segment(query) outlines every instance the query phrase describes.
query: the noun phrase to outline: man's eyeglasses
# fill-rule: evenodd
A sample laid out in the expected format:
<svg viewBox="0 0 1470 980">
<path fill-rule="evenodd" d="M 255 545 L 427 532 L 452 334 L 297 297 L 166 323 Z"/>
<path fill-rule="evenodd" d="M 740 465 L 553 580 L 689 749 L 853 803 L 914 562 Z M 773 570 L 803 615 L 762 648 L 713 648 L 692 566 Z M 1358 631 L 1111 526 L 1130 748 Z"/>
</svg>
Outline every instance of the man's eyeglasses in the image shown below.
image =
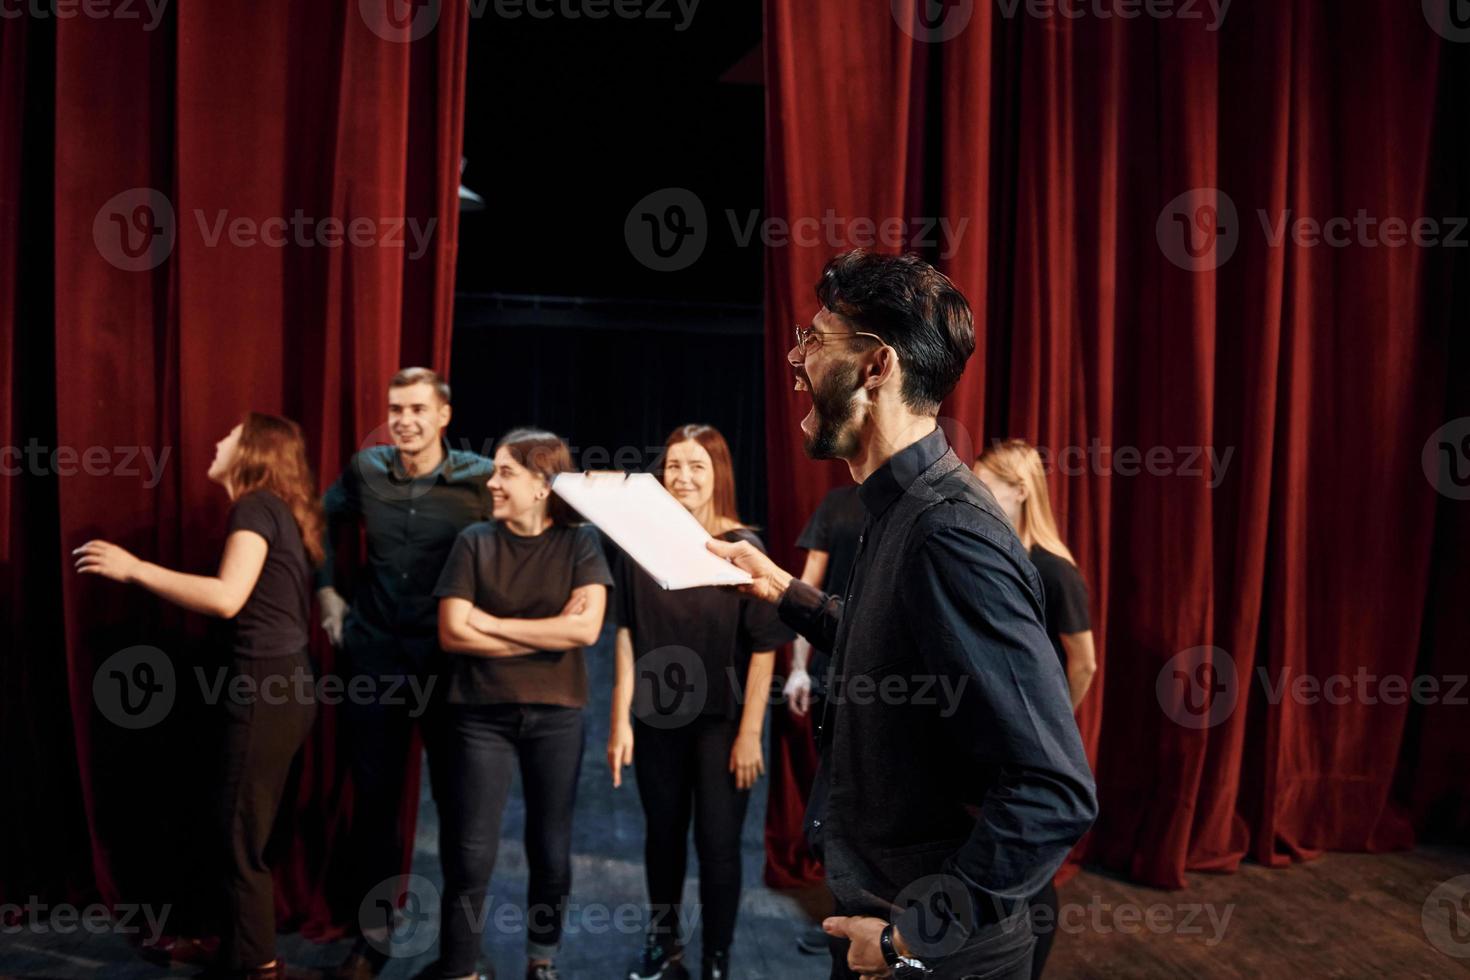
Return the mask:
<svg viewBox="0 0 1470 980">
<path fill-rule="evenodd" d="M 868 337 L 884 343 L 883 338 L 871 332 L 858 332 L 820 331 L 810 326 L 795 325 L 796 348 L 804 358 L 813 348 L 821 346 L 822 342 L 820 338 L 824 336 L 834 336 L 851 338 L 856 337 Z"/>
</svg>

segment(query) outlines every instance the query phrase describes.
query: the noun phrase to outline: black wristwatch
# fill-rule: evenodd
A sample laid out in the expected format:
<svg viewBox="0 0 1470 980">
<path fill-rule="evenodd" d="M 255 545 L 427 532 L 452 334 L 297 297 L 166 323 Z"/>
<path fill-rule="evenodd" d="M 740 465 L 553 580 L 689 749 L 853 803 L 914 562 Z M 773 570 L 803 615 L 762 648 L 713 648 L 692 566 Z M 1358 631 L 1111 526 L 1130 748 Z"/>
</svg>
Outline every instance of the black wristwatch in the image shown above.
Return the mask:
<svg viewBox="0 0 1470 980">
<path fill-rule="evenodd" d="M 890 968 L 896 980 L 923 980 L 931 975 L 933 971 L 919 959 L 900 955 L 893 942 L 894 925 L 890 924 L 881 931 L 879 942 L 883 957 Z"/>
</svg>

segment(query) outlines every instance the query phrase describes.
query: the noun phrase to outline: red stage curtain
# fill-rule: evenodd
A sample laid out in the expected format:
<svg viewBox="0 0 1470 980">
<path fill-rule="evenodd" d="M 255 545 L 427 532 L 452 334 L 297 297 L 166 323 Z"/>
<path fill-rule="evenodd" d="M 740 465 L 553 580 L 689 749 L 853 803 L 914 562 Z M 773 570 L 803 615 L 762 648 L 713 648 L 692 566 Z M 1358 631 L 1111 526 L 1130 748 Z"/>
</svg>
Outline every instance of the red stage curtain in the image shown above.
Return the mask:
<svg viewBox="0 0 1470 980">
<path fill-rule="evenodd" d="M 55 321 L 22 319 L 8 291 L 0 288 L 0 316 L 10 353 L 37 331 L 54 350 L 54 394 L 5 419 L 7 441 L 109 451 L 114 461 L 167 457 L 158 480 L 99 467 L 46 482 L 55 518 L 28 529 L 29 548 L 6 547 L 7 582 L 40 572 L 37 588 L 54 598 L 57 630 L 15 654 L 35 682 L 2 692 L 6 722 L 8 756 L 33 752 L 50 775 L 38 783 L 53 802 L 78 784 L 86 834 L 43 852 L 48 860 L 86 864 L 43 879 L 11 852 L 47 838 L 41 810 L 6 839 L 6 895 L 94 883 L 104 900 L 190 904 L 213 764 L 205 734 L 213 714 L 198 698 L 192 667 L 218 661 L 218 636 L 203 636 L 199 623 L 134 589 L 76 576 L 59 557 L 93 536 L 105 536 L 170 567 L 204 571 L 218 560 L 227 500 L 205 477 L 217 440 L 250 408 L 300 420 L 324 486 L 383 422 L 386 380 L 404 362 L 448 368 L 468 10 L 461 4 L 432 5 L 439 21 L 411 39 L 359 2 L 293 3 L 286 0 L 212 0 L 166 6 L 162 23 L 79 16 L 43 21 L 5 19 L 0 114 L 0 191 L 6 204 L 35 199 L 36 185 L 21 186 L 28 159 L 54 160 L 54 197 L 35 207 L 19 238 L 8 206 L 0 254 L 9 286 L 17 269 L 38 273 Z M 317 934 L 355 914 L 359 896 L 333 895 L 326 881 L 350 796 L 335 756 L 336 725 L 326 708 L 306 752 L 294 805 L 296 825 L 278 875 L 279 914 Z M 137 643 L 164 649 L 176 667 L 178 702 L 164 722 L 136 733 L 118 729 L 93 706 L 93 672 L 111 653 Z M 45 105 L 55 143 L 12 141 L 23 105 Z M 16 398 L 36 364 L 6 358 L 0 380 Z M 55 73 L 40 87 L 18 67 L 28 59 L 55 57 Z M 71 698 L 46 696 L 45 677 L 64 664 Z M 19 256 L 20 243 L 52 239 L 54 256 Z M 0 491 L 0 516 L 13 502 L 13 480 Z M 331 649 L 319 649 L 320 670 L 331 669 Z"/>
<path fill-rule="evenodd" d="M 1464 612 L 1448 608 L 1463 563 L 1449 560 L 1455 527 L 1463 550 L 1465 504 L 1436 495 L 1419 462 L 1427 438 L 1455 412 L 1447 398 L 1454 251 L 1408 246 L 1308 247 L 1270 239 L 1280 218 L 1446 218 L 1455 214 L 1454 119 L 1435 104 L 1456 97 L 1448 48 L 1415 5 L 1375 0 L 1346 17 L 1313 2 L 1234 4 L 1217 31 L 1205 20 L 1032 17 L 992 3 L 908 4 L 952 21 L 855 16 L 840 0 L 768 0 L 768 218 L 867 218 L 767 252 L 771 549 L 793 567 L 799 526 L 846 468 L 804 460 L 796 423 L 809 407 L 781 367 L 793 324 L 811 317 L 817 273 L 830 254 L 868 239 L 883 219 L 910 219 L 917 246 L 965 290 L 977 312 L 977 355 L 944 411 L 950 431 L 982 442 L 1020 435 L 1048 452 L 1053 503 L 1089 585 L 1101 670 L 1078 718 L 1100 782 L 1101 819 L 1079 853 L 1154 886 L 1182 887 L 1185 869 L 1232 870 L 1246 855 L 1274 865 L 1327 850 L 1408 847 L 1414 836 L 1402 802 L 1465 826 L 1465 753 L 1445 737 L 1453 706 L 1269 701 L 1281 678 L 1464 672 Z M 1211 728 L 1184 727 L 1166 714 L 1155 683 L 1177 654 L 1212 645 L 1240 704 Z M 1181 193 L 1216 187 L 1235 205 L 1213 268 L 1187 269 L 1165 213 Z M 768 839 L 789 840 L 800 828 L 796 807 L 771 811 Z M 1196 470 L 1199 451 L 1230 454 L 1217 485 Z M 924 219 L 949 221 L 953 246 Z M 1180 213 L 1199 221 L 1211 194 Z"/>
</svg>

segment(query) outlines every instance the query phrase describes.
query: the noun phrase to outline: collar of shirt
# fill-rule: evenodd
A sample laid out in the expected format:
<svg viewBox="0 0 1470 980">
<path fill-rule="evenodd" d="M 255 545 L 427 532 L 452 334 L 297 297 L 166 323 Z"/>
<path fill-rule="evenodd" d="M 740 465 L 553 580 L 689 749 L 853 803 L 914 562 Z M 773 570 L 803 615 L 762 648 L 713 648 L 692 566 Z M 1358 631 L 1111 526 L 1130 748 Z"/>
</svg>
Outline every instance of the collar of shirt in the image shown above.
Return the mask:
<svg viewBox="0 0 1470 980">
<path fill-rule="evenodd" d="M 404 470 L 400 454 L 396 448 L 390 448 L 390 456 L 388 466 L 388 472 L 391 479 L 399 483 L 404 483 L 419 479 L 436 480 L 443 478 L 446 482 L 453 478 L 453 452 L 450 448 L 446 439 L 441 439 L 443 455 L 440 463 L 429 473 L 411 476 Z"/>
<path fill-rule="evenodd" d="M 858 488 L 859 497 L 871 516 L 878 517 L 911 486 L 914 481 L 949 449 L 947 439 L 942 429 L 937 426 L 934 431 L 896 453 L 881 467 L 869 476 Z"/>
</svg>

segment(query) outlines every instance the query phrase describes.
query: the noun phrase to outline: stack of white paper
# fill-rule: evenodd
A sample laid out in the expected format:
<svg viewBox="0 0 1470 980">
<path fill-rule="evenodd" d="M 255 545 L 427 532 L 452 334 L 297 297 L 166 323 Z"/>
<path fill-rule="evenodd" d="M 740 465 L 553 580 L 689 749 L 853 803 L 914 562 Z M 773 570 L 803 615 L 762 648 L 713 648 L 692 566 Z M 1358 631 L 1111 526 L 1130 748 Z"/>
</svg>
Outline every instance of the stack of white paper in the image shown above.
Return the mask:
<svg viewBox="0 0 1470 980">
<path fill-rule="evenodd" d="M 709 552 L 704 544 L 712 538 L 703 527 L 650 473 L 593 472 L 557 474 L 551 488 L 584 517 L 599 527 L 664 589 L 673 590 L 704 586 L 745 584 L 751 581 L 748 574 Z"/>
</svg>

